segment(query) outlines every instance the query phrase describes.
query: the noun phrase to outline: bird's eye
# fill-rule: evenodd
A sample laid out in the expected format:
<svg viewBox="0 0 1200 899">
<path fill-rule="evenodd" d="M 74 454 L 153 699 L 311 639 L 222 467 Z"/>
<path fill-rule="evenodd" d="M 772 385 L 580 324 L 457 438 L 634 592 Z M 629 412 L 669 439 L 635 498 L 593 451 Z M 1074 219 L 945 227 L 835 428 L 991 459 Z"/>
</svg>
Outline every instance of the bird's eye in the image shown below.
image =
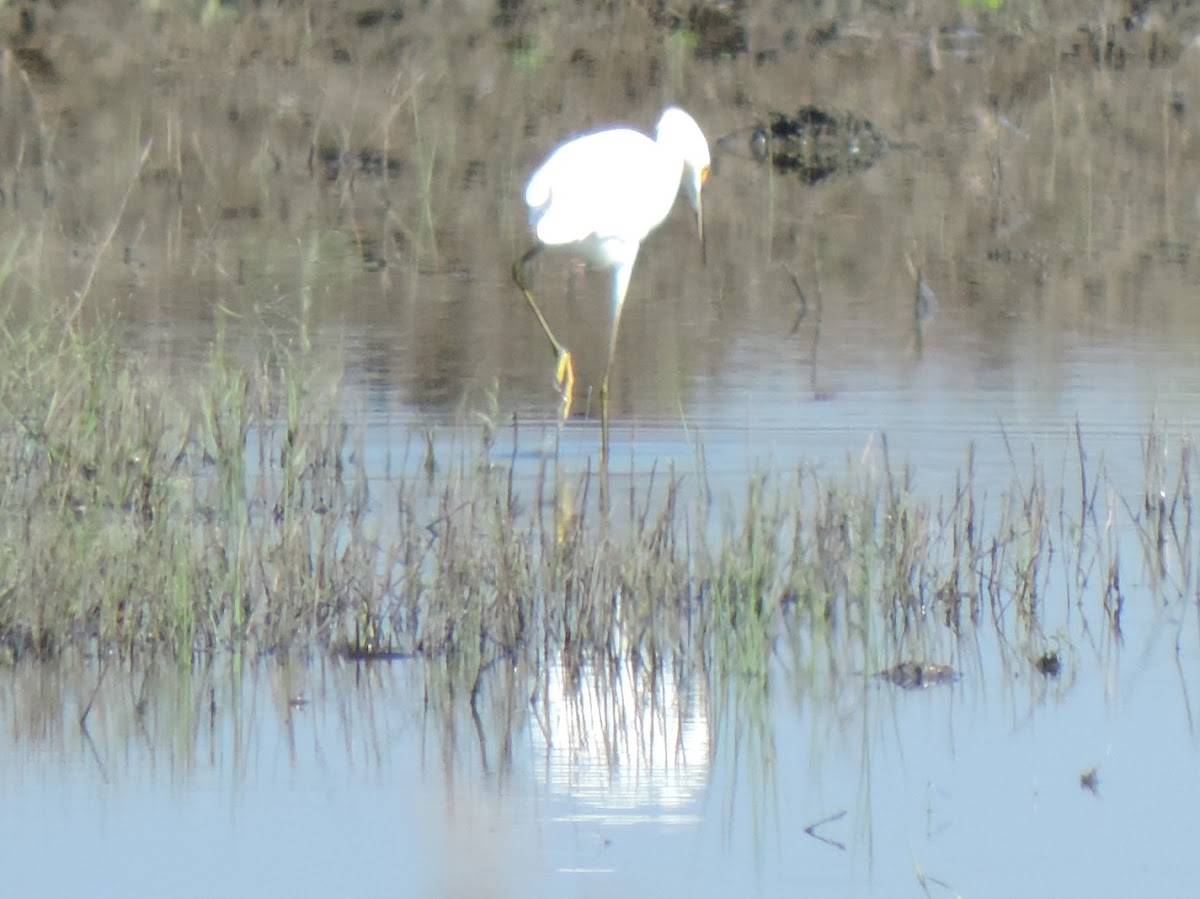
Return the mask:
<svg viewBox="0 0 1200 899">
<path fill-rule="evenodd" d="M 710 166 L 705 166 L 701 169 L 700 176 L 700 181 L 701 185 L 706 184 L 709 179 L 711 171 Z"/>
</svg>

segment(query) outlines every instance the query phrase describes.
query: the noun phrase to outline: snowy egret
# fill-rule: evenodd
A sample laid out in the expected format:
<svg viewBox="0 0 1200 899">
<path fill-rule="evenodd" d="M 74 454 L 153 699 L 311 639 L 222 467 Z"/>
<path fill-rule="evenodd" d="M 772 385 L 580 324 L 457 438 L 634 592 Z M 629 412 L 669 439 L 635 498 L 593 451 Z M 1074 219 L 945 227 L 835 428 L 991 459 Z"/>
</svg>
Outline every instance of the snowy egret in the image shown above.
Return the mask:
<svg viewBox="0 0 1200 899">
<path fill-rule="evenodd" d="M 513 276 L 536 315 L 556 354 L 556 383 L 562 394 L 562 418 L 570 414 L 574 377 L 572 354 L 556 337 L 534 299 L 525 274 L 526 264 L 547 246 L 566 248 L 598 269 L 612 269 L 611 312 L 608 354 L 601 390 L 602 459 L 608 459 L 608 386 L 622 309 L 641 242 L 668 216 L 682 183 L 696 216 L 703 258 L 705 250 L 701 191 L 709 175 L 711 160 L 707 140 L 697 124 L 685 111 L 672 106 L 662 112 L 653 138 L 627 127 L 602 130 L 572 139 L 555 150 L 532 175 L 524 192 L 537 242 L 513 267 Z"/>
</svg>

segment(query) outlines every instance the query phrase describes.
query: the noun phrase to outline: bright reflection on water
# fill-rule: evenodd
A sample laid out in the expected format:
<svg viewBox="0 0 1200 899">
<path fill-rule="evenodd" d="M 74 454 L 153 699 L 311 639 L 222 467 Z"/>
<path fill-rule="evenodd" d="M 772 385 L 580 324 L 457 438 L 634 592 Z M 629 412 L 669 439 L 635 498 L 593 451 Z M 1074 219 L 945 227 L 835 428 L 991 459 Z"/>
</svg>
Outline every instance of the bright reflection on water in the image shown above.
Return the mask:
<svg viewBox="0 0 1200 899">
<path fill-rule="evenodd" d="M 616 663 L 611 673 L 583 669 L 572 676 L 560 665 L 549 666 L 543 680 L 544 697 L 534 697 L 534 722 L 530 729 L 537 777 L 550 794 L 578 805 L 577 819 L 623 822 L 626 815 L 679 823 L 678 812 L 692 809 L 705 790 L 710 774 L 710 730 L 704 693 L 695 685 L 686 685 L 690 694 L 681 695 L 677 685 L 638 672 L 626 663 Z"/>
</svg>

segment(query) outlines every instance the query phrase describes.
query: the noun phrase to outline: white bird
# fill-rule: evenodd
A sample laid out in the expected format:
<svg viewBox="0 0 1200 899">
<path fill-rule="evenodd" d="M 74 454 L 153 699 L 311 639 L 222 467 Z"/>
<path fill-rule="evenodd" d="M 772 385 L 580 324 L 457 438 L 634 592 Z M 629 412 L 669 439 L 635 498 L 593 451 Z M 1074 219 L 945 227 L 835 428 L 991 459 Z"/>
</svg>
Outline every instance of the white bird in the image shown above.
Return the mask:
<svg viewBox="0 0 1200 899">
<path fill-rule="evenodd" d="M 623 128 L 601 130 L 572 139 L 555 150 L 531 176 L 525 191 L 531 227 L 539 241 L 513 266 L 513 275 L 550 341 L 557 357 L 556 382 L 563 395 L 562 418 L 569 416 L 574 382 L 572 354 L 557 340 L 534 299 L 525 276 L 526 264 L 546 246 L 564 247 L 596 268 L 612 270 L 611 315 L 608 355 L 601 390 L 602 460 L 608 459 L 608 384 L 624 300 L 642 240 L 665 219 L 675 202 L 681 181 L 696 215 L 703 256 L 704 238 L 701 191 L 709 176 L 711 161 L 707 139 L 693 118 L 677 107 L 668 107 L 657 122 L 654 140 L 639 131 Z"/>
</svg>

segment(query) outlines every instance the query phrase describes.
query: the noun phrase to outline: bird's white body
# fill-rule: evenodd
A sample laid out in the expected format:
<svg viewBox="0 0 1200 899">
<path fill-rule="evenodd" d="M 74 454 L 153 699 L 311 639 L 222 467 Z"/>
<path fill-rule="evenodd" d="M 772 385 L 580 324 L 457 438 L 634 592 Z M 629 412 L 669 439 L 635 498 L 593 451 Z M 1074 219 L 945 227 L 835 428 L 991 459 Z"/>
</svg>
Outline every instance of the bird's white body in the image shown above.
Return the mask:
<svg viewBox="0 0 1200 899">
<path fill-rule="evenodd" d="M 700 214 L 700 190 L 711 164 L 706 140 L 693 119 L 681 110 L 671 107 L 662 114 L 654 139 L 636 130 L 621 128 L 598 131 L 578 137 L 558 147 L 530 177 L 525 194 L 532 228 L 541 244 L 566 248 L 595 267 L 613 270 L 613 315 L 619 314 L 642 240 L 667 218 L 679 191 L 682 176 L 692 204 Z"/>
</svg>

